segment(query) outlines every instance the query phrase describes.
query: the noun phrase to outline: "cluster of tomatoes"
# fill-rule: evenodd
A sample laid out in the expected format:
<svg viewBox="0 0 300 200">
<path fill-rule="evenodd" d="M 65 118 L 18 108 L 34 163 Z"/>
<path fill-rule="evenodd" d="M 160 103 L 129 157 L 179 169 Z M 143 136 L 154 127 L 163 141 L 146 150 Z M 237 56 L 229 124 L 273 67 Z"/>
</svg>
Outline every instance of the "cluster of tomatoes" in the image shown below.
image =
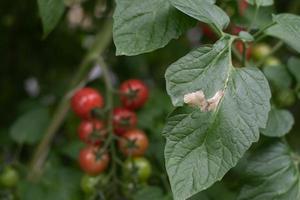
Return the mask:
<svg viewBox="0 0 300 200">
<path fill-rule="evenodd" d="M 76 115 L 81 118 L 81 122 L 78 128 L 78 133 L 79 139 L 85 143 L 87 146 L 80 150 L 79 157 L 79 164 L 82 170 L 89 175 L 94 176 L 100 174 L 108 168 L 111 159 L 109 152 L 109 143 L 117 141 L 117 145 L 120 153 L 123 154 L 126 159 L 123 166 L 129 170 L 135 166 L 139 171 L 139 167 L 144 168 L 136 173 L 144 173 L 140 178 L 144 181 L 151 175 L 151 168 L 147 159 L 143 157 L 149 145 L 148 137 L 143 131 L 137 128 L 137 117 L 135 111 L 143 106 L 146 102 L 148 98 L 148 88 L 141 80 L 131 79 L 122 83 L 118 91 L 120 97 L 121 107 L 107 108 L 104 105 L 104 99 L 100 92 L 92 88 L 86 87 L 75 92 L 71 100 L 71 106 Z M 108 119 L 108 112 L 112 109 L 113 115 L 112 119 Z M 112 130 L 109 130 L 108 123 L 111 123 Z M 98 113 L 102 113 L 101 117 Z"/>
</svg>

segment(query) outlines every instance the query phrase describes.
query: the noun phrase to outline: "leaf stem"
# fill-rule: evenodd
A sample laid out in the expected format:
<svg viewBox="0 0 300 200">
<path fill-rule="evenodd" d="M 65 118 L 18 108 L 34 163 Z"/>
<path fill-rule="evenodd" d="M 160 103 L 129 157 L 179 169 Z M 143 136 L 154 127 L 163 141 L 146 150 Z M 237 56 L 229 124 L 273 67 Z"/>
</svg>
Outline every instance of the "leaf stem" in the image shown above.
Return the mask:
<svg viewBox="0 0 300 200">
<path fill-rule="evenodd" d="M 242 56 L 235 46 L 232 46 L 232 51 L 236 58 L 241 62 L 243 61 L 243 57 Z"/>
<path fill-rule="evenodd" d="M 269 28 L 275 25 L 276 23 L 277 22 L 273 22 L 269 24 L 264 27 L 258 31 L 252 36 L 257 39 L 265 32 L 263 31 L 265 31 Z"/>
<path fill-rule="evenodd" d="M 245 42 L 241 43 L 243 44 L 243 65 L 245 68 L 247 61 L 247 50 Z"/>
<path fill-rule="evenodd" d="M 42 172 L 43 166 L 49 152 L 51 143 L 57 131 L 63 122 L 69 110 L 69 103 L 70 95 L 75 90 L 82 86 L 82 81 L 86 79 L 86 75 L 90 68 L 92 63 L 97 59 L 100 54 L 102 54 L 109 44 L 110 44 L 112 36 L 112 20 L 108 19 L 104 22 L 100 32 L 96 36 L 95 43 L 86 55 L 83 60 L 74 76 L 71 80 L 69 90 L 64 96 L 59 103 L 55 111 L 51 121 L 47 129 L 43 138 L 37 147 L 35 151 L 30 165 L 30 169 L 27 178 L 30 180 L 34 180 L 38 179 Z"/>
</svg>

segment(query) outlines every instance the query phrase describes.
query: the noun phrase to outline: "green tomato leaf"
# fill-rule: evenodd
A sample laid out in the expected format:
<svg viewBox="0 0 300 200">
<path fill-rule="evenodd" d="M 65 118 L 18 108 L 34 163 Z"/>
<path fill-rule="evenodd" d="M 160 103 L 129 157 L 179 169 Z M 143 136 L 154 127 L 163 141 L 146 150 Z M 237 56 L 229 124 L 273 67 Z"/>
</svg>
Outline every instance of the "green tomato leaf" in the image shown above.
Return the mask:
<svg viewBox="0 0 300 200">
<path fill-rule="evenodd" d="M 274 137 L 281 137 L 288 133 L 291 129 L 294 123 L 294 119 L 292 114 L 287 110 L 281 110 L 273 108 L 272 108 L 269 114 L 269 117 L 266 128 L 261 130 L 261 133 L 265 135 L 265 136 Z"/>
<path fill-rule="evenodd" d="M 288 61 L 288 68 L 289 70 L 296 80 L 299 85 L 300 83 L 300 59 L 295 57 L 291 57 Z"/>
<path fill-rule="evenodd" d="M 194 20 L 192 20 L 178 11 L 170 5 L 169 1 L 163 0 L 116 0 L 117 5 L 114 14 L 113 37 L 117 50 L 116 55 L 135 55 L 152 51 L 163 47 L 168 44 L 171 39 L 177 38 L 185 31 L 194 24 Z"/>
<path fill-rule="evenodd" d="M 257 14 L 257 19 L 260 19 L 255 21 L 254 23 L 253 21 L 253 17 L 255 14 L 256 10 L 255 6 L 249 6 L 246 10 L 243 17 L 244 18 L 243 21 L 245 20 L 244 24 L 249 26 L 252 22 L 253 22 L 253 29 L 254 28 L 258 29 L 262 29 L 273 22 L 272 17 L 272 15 L 275 11 L 273 7 L 272 6 L 266 7 L 260 7 Z"/>
<path fill-rule="evenodd" d="M 258 151 L 248 159 L 248 164 L 245 170 L 245 182 L 239 195 L 237 199 L 240 200 L 264 200 L 268 199 L 285 200 L 293 200 L 300 199 L 300 182 L 299 167 L 298 169 L 297 164 L 293 159 L 292 153 L 289 148 L 285 143 L 276 140 L 276 141 L 264 146 L 266 147 Z"/>
<path fill-rule="evenodd" d="M 228 25 L 230 21 L 229 17 L 228 16 L 222 9 L 217 6 L 213 4 L 214 2 L 206 0 L 184 0 L 186 1 L 178 0 L 170 0 L 171 4 L 179 10 L 188 15 L 200 21 L 210 24 L 212 24 L 220 30 L 225 29 Z"/>
<path fill-rule="evenodd" d="M 266 30 L 266 34 L 280 39 L 284 41 L 287 44 L 294 49 L 299 53 L 300 53 L 300 16 L 295 15 L 291 14 L 278 14 L 280 15 L 275 15 L 273 16 L 273 20 L 276 24 L 272 26 Z"/>
<path fill-rule="evenodd" d="M 292 83 L 292 78 L 288 71 L 286 70 L 285 66 L 279 65 L 277 66 L 269 66 L 264 68 L 263 71 L 269 82 L 270 82 L 271 86 L 277 89 L 286 89 L 291 87 Z"/>
<path fill-rule="evenodd" d="M 26 143 L 27 144 L 33 144 L 39 141 L 40 138 L 42 137 L 45 130 L 49 122 L 50 117 L 49 116 L 48 109 L 44 108 L 39 108 L 30 111 L 24 114 L 17 119 L 13 124 L 10 130 L 10 135 L 12 139 L 16 142 L 20 144 Z"/>
<path fill-rule="evenodd" d="M 274 4 L 274 0 L 247 0 L 248 3 L 252 5 L 263 6 L 270 6 Z"/>
<path fill-rule="evenodd" d="M 224 90 L 224 94 L 215 111 L 203 112 L 198 108 L 187 106 L 177 108 L 168 118 L 167 123 L 163 132 L 167 139 L 165 150 L 166 166 L 175 200 L 181 200 L 186 199 L 199 192 L 209 187 L 214 183 L 222 178 L 228 170 L 235 166 L 246 150 L 250 147 L 252 143 L 257 141 L 259 137 L 259 128 L 265 128 L 270 110 L 270 101 L 271 96 L 269 87 L 266 78 L 258 69 L 250 67 L 244 68 L 234 68 L 231 63 L 231 38 L 225 37 L 220 40 L 211 48 L 202 47 L 188 54 L 169 67 L 166 75 L 168 91 L 175 105 L 183 105 L 183 95 L 192 92 L 200 90 L 204 91 L 204 94 L 210 97 L 220 90 Z"/>
<path fill-rule="evenodd" d="M 55 28 L 62 16 L 64 12 L 64 8 L 65 9 L 63 0 L 36 0 L 38 1 L 39 13 L 41 17 L 43 26 L 44 33 L 44 37 L 45 37 Z"/>
</svg>

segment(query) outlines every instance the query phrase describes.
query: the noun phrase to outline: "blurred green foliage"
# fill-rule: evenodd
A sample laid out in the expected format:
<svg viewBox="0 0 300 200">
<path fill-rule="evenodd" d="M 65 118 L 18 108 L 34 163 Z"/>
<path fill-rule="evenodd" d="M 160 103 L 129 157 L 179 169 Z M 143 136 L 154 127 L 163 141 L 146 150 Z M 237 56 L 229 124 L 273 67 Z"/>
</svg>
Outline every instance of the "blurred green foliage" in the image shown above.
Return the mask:
<svg viewBox="0 0 300 200">
<path fill-rule="evenodd" d="M 98 18 L 95 22 L 93 29 L 71 28 L 67 19 L 68 8 L 55 30 L 48 37 L 43 40 L 43 31 L 36 0 L 25 0 L 6 1 L 0 1 L 0 105 L 1 109 L 0 124 L 0 173 L 6 163 L 13 163 L 19 170 L 22 178 L 14 192 L 22 200 L 42 199 L 49 200 L 75 200 L 83 199 L 83 195 L 80 189 L 80 179 L 83 174 L 79 169 L 76 161 L 79 150 L 83 145 L 78 140 L 76 131 L 79 120 L 70 112 L 65 123 L 60 129 L 54 140 L 44 175 L 38 183 L 33 183 L 26 180 L 27 168 L 36 144 L 40 140 L 49 120 L 58 101 L 64 94 L 71 78 L 81 61 L 94 35 L 98 30 L 97 26 Z M 138 111 L 138 127 L 144 130 L 150 138 L 150 147 L 146 155 L 151 161 L 155 172 L 149 182 L 150 184 L 160 186 L 160 188 L 152 187 L 144 189 L 135 195 L 135 199 L 139 199 L 147 193 L 151 194 L 153 198 L 165 200 L 173 199 L 164 195 L 168 190 L 167 182 L 164 165 L 164 139 L 161 132 L 168 114 L 172 109 L 171 102 L 165 91 L 164 73 L 167 66 L 188 52 L 195 46 L 187 34 L 177 41 L 173 41 L 165 48 L 151 53 L 130 57 L 116 57 L 113 43 L 105 53 L 105 58 L 111 67 L 116 87 L 123 80 L 137 77 L 145 81 L 151 88 L 150 100 L 144 108 Z M 290 52 L 280 51 L 277 56 L 282 60 L 284 66 L 273 66 L 263 69 L 276 95 L 280 89 L 296 88 L 299 96 L 299 70 L 294 66 L 299 62 L 299 58 L 289 59 Z M 235 170 L 231 171 L 223 181 L 230 186 L 226 188 L 223 183 L 217 183 L 209 190 L 191 199 L 217 200 L 221 192 L 224 196 L 223 200 L 232 199 L 237 189 L 235 178 Z M 292 131 L 287 137 L 294 150 L 300 153 L 300 123 L 295 123 Z M 281 12 L 289 10 L 298 12 L 295 1 L 278 0 L 275 7 Z M 232 17 L 236 24 L 247 24 L 253 14 L 253 9 L 250 9 L 244 19 L 237 18 L 237 12 Z M 288 108 L 293 114 L 296 122 L 300 120 L 300 105 L 297 103 Z M 27 84 L 29 80 L 36 80 L 38 84 L 38 92 L 30 92 Z M 258 26 L 269 20 L 268 11 L 262 10 Z M 89 85 L 104 92 L 102 80 L 97 79 Z M 86 11 L 91 14 L 95 3 L 87 0 L 83 5 Z M 0 188 L 0 197 L 10 198 L 10 193 L 5 189 Z M 236 10 L 235 1 L 225 0 L 221 5 L 232 5 L 232 10 Z M 199 35 L 194 36 L 199 45 L 201 37 L 201 30 Z M 115 105 L 120 104 L 116 99 Z"/>
</svg>

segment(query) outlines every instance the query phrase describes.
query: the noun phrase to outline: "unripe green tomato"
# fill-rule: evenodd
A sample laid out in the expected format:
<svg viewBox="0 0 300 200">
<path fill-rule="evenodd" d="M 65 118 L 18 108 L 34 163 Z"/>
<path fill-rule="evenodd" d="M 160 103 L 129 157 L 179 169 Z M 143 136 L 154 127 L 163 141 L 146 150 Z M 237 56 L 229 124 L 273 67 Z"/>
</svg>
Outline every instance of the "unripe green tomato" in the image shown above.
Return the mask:
<svg viewBox="0 0 300 200">
<path fill-rule="evenodd" d="M 272 56 L 268 58 L 267 58 L 265 62 L 265 66 L 276 66 L 281 65 L 281 61 L 277 58 Z"/>
<path fill-rule="evenodd" d="M 96 176 L 90 176 L 86 174 L 82 177 L 81 182 L 81 188 L 83 192 L 87 194 L 91 194 L 95 192 L 96 192 L 96 185 L 103 181 L 104 183 L 106 180 L 106 176 L 103 174 Z"/>
<path fill-rule="evenodd" d="M 13 168 L 9 166 L 10 167 L 6 167 L 3 171 L 0 176 L 0 185 L 4 185 L 3 186 L 11 188 L 12 187 L 16 186 L 17 182 L 18 184 L 19 179 L 19 175 L 17 171 Z"/>
<path fill-rule="evenodd" d="M 283 90 L 278 93 L 276 97 L 277 102 L 279 106 L 283 107 L 287 107 L 291 106 L 295 103 L 296 99 L 296 97 L 294 91 L 290 89 L 286 89 L 288 90 Z"/>
<path fill-rule="evenodd" d="M 263 43 L 259 43 L 254 46 L 252 51 L 252 55 L 255 60 L 261 60 L 267 56 L 270 55 L 271 51 L 272 51 L 271 47 L 267 44 Z"/>
<path fill-rule="evenodd" d="M 126 177 L 131 176 L 131 175 L 136 173 L 138 180 L 142 182 L 146 182 L 150 176 L 152 172 L 151 164 L 150 163 L 146 158 L 142 157 L 134 157 L 136 158 L 128 159 L 126 160 L 124 164 L 124 168 L 123 172 Z"/>
</svg>

